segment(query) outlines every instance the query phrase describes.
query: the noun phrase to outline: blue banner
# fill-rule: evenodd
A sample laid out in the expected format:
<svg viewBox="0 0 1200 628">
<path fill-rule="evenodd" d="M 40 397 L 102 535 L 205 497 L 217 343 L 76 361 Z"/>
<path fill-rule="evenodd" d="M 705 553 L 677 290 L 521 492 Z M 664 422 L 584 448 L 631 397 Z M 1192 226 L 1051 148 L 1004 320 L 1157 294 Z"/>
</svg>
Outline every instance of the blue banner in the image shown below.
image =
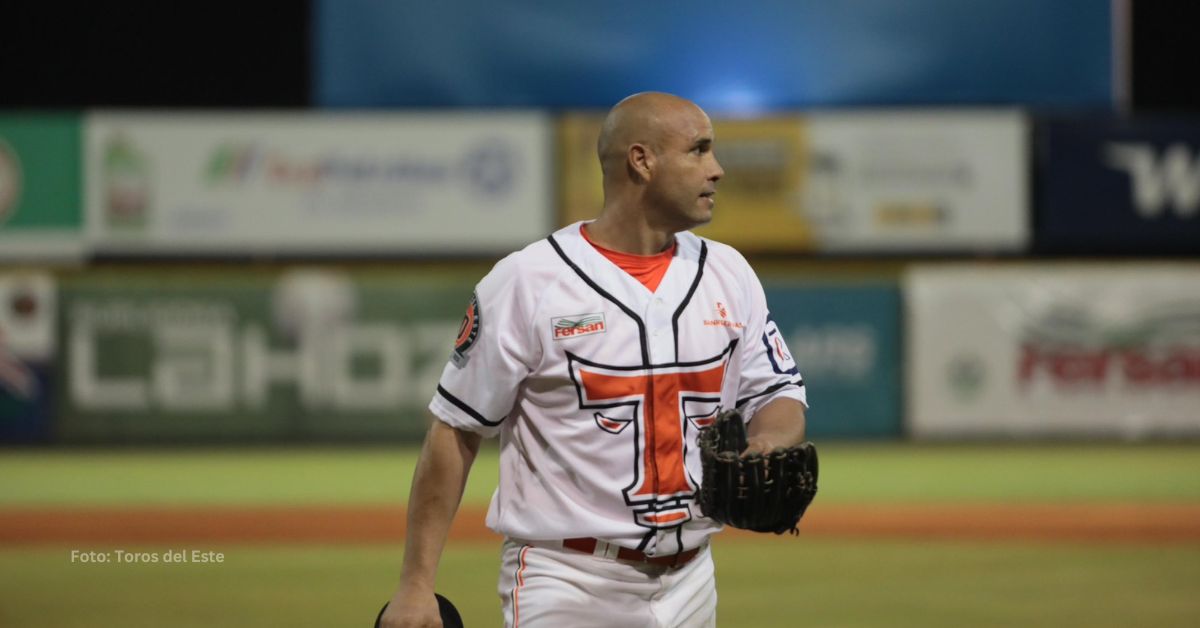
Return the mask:
<svg viewBox="0 0 1200 628">
<path fill-rule="evenodd" d="M 425 3 L 364 0 L 317 0 L 314 9 L 314 102 L 324 107 L 543 107 L 606 108 L 630 93 L 649 90 L 676 92 L 715 112 L 750 112 L 800 106 L 923 104 L 1012 104 L 1106 107 L 1111 104 L 1111 7 L 1107 0 L 974 0 L 968 3 L 945 0 L 857 0 L 837 3 L 814 0 L 769 0 L 747 3 L 695 0 L 686 4 L 617 0 L 601 3 L 458 0 Z"/>
<path fill-rule="evenodd" d="M 1050 120 L 1041 125 L 1038 206 L 1035 223 L 1035 249 L 1042 253 L 1103 254 L 1117 253 L 1150 255 L 1200 252 L 1200 118 L 1146 120 L 1112 119 Z"/>
<path fill-rule="evenodd" d="M 52 419 L 54 408 L 54 382 L 56 377 L 51 366 L 17 359 L 10 354 L 4 354 L 0 346 L 0 440 L 1 444 L 48 442 L 52 435 Z"/>
<path fill-rule="evenodd" d="M 808 434 L 812 437 L 894 438 L 901 435 L 902 403 L 900 316 L 899 288 L 890 284 L 875 284 L 813 287 L 767 284 L 766 291 L 772 316 L 783 334 L 805 381 L 810 407 L 808 415 Z"/>
</svg>

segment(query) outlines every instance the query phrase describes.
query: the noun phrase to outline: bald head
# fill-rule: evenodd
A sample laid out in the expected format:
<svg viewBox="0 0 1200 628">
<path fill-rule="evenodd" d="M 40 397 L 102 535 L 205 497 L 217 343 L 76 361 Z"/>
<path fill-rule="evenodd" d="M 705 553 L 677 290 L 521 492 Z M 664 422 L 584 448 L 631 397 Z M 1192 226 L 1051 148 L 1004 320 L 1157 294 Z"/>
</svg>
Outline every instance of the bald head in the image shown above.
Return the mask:
<svg viewBox="0 0 1200 628">
<path fill-rule="evenodd" d="M 602 170 L 606 178 L 614 173 L 622 172 L 631 145 L 641 144 L 656 150 L 660 147 L 664 134 L 672 131 L 680 119 L 686 117 L 679 114 L 704 115 L 698 106 L 686 99 L 670 94 L 658 92 L 645 92 L 632 95 L 619 102 L 610 110 L 603 123 L 597 146 L 598 155 Z"/>
</svg>

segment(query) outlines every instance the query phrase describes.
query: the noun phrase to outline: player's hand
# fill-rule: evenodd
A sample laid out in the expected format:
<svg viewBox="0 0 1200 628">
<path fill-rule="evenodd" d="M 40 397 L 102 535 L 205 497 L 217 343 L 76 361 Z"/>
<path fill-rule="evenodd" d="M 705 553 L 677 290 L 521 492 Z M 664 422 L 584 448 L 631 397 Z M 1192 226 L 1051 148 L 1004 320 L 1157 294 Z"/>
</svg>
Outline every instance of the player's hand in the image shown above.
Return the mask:
<svg viewBox="0 0 1200 628">
<path fill-rule="evenodd" d="M 443 626 L 437 600 L 432 590 L 421 590 L 411 587 L 402 586 L 390 600 L 378 624 L 380 628 L 442 628 Z"/>
<path fill-rule="evenodd" d="M 747 446 L 740 455 L 741 458 L 745 458 L 751 455 L 757 454 L 761 455 L 782 448 L 782 447 L 771 440 L 760 436 L 756 435 L 747 437 Z"/>
</svg>

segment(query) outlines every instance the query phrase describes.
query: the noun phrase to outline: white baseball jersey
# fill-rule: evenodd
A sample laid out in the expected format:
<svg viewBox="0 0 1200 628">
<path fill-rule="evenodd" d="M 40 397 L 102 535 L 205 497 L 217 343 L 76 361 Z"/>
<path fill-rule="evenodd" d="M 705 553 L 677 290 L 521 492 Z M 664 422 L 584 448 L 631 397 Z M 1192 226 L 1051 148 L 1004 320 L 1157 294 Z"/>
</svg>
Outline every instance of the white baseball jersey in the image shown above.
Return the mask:
<svg viewBox="0 0 1200 628">
<path fill-rule="evenodd" d="M 500 434 L 500 481 L 487 516 L 488 527 L 508 537 L 530 540 L 594 537 L 659 556 L 699 547 L 720 525 L 702 516 L 694 500 L 702 470 L 695 437 L 721 410 L 737 406 L 750 421 L 758 407 L 781 396 L 807 403 L 802 379 L 775 324 L 771 321 L 760 282 L 744 258 L 731 247 L 684 232 L 676 235 L 677 250 L 656 292 L 652 292 L 585 241 L 578 222 L 501 260 L 476 288 L 453 352 L 429 409 L 448 425 L 488 436 Z"/>
</svg>

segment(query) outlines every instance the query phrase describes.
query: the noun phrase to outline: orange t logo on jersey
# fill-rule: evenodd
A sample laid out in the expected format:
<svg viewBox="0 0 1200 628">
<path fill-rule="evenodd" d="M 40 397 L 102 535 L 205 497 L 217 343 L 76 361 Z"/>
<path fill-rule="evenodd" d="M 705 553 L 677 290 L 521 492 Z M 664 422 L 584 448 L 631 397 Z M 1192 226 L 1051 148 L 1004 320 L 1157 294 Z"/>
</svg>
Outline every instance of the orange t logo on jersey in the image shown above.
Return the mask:
<svg viewBox="0 0 1200 628">
<path fill-rule="evenodd" d="M 702 362 L 641 367 L 615 367 L 588 361 L 568 353 L 572 378 L 576 384 L 581 408 L 597 410 L 592 415 L 600 429 L 615 434 L 623 432 L 630 424 L 634 425 L 635 475 L 632 483 L 623 489 L 626 503 L 635 507 L 636 519 L 641 525 L 652 528 L 677 526 L 692 518 L 688 503 L 698 487 L 685 466 L 688 426 L 706 427 L 718 408 L 728 360 L 736 341 L 720 354 Z"/>
</svg>

